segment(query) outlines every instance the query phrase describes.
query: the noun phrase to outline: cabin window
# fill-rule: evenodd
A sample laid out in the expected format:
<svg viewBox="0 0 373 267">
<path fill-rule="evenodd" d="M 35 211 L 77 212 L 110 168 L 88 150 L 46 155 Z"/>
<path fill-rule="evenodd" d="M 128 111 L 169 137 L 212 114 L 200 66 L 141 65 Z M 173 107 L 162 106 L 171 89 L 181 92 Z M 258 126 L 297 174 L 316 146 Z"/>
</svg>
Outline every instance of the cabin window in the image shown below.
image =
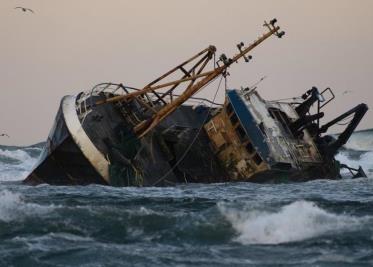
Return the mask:
<svg viewBox="0 0 373 267">
<path fill-rule="evenodd" d="M 238 123 L 239 119 L 238 121 L 238 118 L 236 114 L 233 114 L 230 118 L 231 121 L 234 126 L 236 123 Z"/>
<path fill-rule="evenodd" d="M 233 111 L 233 110 L 232 106 L 229 102 L 226 108 L 226 111 L 229 116 Z"/>
<path fill-rule="evenodd" d="M 246 145 L 246 149 L 249 154 L 252 154 L 255 150 L 251 142 L 248 142 Z"/>
<path fill-rule="evenodd" d="M 239 125 L 236 129 L 236 131 L 238 135 L 241 140 L 242 141 L 246 139 L 246 133 L 244 129 L 243 129 L 241 125 Z"/>
<path fill-rule="evenodd" d="M 259 154 L 256 153 L 254 157 L 253 158 L 254 161 L 256 165 L 260 165 L 263 161 Z"/>
</svg>

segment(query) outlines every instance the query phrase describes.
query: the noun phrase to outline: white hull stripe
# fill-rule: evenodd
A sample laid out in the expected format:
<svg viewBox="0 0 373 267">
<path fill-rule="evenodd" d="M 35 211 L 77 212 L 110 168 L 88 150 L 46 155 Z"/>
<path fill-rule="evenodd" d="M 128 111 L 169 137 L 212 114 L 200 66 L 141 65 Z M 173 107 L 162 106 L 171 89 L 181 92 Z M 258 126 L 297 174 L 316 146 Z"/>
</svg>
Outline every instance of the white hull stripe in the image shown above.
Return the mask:
<svg viewBox="0 0 373 267">
<path fill-rule="evenodd" d="M 65 96 L 62 101 L 62 109 L 65 122 L 68 129 L 73 139 L 83 154 L 105 181 L 109 184 L 109 163 L 104 156 L 96 147 L 92 142 L 84 130 L 79 120 L 78 115 L 76 111 L 75 100 L 75 96 Z"/>
</svg>

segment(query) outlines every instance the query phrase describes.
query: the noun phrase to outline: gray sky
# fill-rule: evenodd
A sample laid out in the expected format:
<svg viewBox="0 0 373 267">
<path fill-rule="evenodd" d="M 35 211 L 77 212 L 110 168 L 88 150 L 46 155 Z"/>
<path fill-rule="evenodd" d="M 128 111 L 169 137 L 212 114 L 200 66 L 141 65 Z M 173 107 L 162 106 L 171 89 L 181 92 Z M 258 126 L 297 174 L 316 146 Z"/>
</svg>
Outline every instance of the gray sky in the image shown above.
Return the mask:
<svg viewBox="0 0 373 267">
<path fill-rule="evenodd" d="M 223 0 L 190 0 L 186 1 L 170 0 L 145 1 L 109 0 L 0 0 L 0 7 L 0 132 L 7 132 L 12 138 L 0 138 L 0 144 L 30 144 L 45 140 L 53 122 L 61 97 L 67 94 L 75 94 L 103 81 L 122 82 L 130 86 L 140 87 L 212 43 L 216 45 L 219 53 L 236 54 L 236 44 L 241 40 L 248 44 L 264 32 L 263 21 L 276 17 L 287 35 L 282 40 L 272 38 L 253 51 L 253 61 L 249 64 L 240 63 L 231 68 L 228 85 L 233 88 L 253 84 L 263 76 L 269 77 L 260 84 L 259 90 L 264 98 L 275 99 L 297 96 L 313 86 L 321 88 L 333 87 L 338 99 L 326 109 L 329 119 L 364 101 L 373 109 L 372 79 L 373 75 L 373 0 L 314 0 L 310 1 L 288 0 L 275 1 Z M 360 128 L 373 128 L 372 111 L 369 111 Z M 34 9 L 35 14 L 13 10 L 17 6 L 24 6 Z M 206 88 L 205 95 L 212 95 L 215 88 Z M 347 90 L 352 90 L 347 94 L 342 93 Z"/>
</svg>

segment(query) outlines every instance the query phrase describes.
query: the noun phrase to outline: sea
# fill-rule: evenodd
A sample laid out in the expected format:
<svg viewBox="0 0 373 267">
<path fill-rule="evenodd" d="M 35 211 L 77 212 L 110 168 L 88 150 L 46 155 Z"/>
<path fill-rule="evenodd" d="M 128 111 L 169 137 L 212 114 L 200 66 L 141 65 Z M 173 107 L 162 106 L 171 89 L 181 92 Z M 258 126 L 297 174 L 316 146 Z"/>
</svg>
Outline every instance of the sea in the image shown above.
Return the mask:
<svg viewBox="0 0 373 267">
<path fill-rule="evenodd" d="M 23 185 L 22 181 L 38 160 L 43 144 L 24 147 L 0 146 L 0 266 L 240 266 L 373 266 L 373 129 L 355 133 L 336 158 L 353 167 L 363 166 L 368 178 L 349 179 L 347 172 L 342 180 L 317 180 L 301 183 L 274 184 L 234 183 L 206 184 L 191 184 L 162 188 L 119 188 L 95 185 L 85 186 L 60 186 L 40 185 L 35 187 Z"/>
</svg>

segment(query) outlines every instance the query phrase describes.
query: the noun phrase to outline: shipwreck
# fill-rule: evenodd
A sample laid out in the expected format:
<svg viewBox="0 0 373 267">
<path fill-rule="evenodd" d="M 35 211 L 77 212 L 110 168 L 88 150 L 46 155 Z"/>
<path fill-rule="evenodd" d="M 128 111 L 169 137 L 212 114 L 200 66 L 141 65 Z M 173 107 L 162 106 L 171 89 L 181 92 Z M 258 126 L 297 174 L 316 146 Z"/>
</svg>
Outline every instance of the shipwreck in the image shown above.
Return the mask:
<svg viewBox="0 0 373 267">
<path fill-rule="evenodd" d="M 268 31 L 246 47 L 242 41 L 237 45 L 238 53 L 231 58 L 223 54 L 217 58 L 215 46 L 210 46 L 140 89 L 121 84 L 102 83 L 90 90 L 63 97 L 52 128 L 38 162 L 23 183 L 34 185 L 44 183 L 59 185 L 84 185 L 93 183 L 116 186 L 167 186 L 183 183 L 206 183 L 240 181 L 266 182 L 303 181 L 314 179 L 339 179 L 341 168 L 348 168 L 355 177 L 365 175 L 363 170 L 350 168 L 334 159 L 338 151 L 347 141 L 368 109 L 365 104 L 360 104 L 322 126 L 320 120 L 324 116 L 323 108 L 336 97 L 330 88 L 320 91 L 314 86 L 300 97 L 285 101 L 269 101 L 262 99 L 255 86 L 241 89 L 226 89 L 224 104 L 215 103 L 217 91 L 212 99 L 198 98 L 194 95 L 215 80 L 222 82 L 227 76 L 229 67 L 240 60 L 251 61 L 250 52 L 271 36 L 282 38 L 284 34 L 274 19 L 263 24 Z M 326 134 L 330 127 L 350 118 L 344 131 L 337 137 Z"/>
</svg>

